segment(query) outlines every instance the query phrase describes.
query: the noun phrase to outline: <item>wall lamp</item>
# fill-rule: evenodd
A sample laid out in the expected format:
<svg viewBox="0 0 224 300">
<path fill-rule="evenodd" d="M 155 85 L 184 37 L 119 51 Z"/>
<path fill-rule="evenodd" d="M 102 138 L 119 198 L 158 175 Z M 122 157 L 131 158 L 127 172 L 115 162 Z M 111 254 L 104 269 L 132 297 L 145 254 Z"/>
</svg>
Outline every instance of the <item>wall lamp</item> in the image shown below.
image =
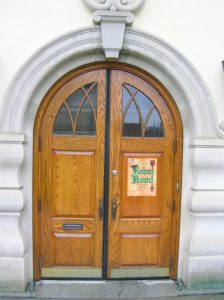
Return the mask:
<svg viewBox="0 0 224 300">
<path fill-rule="evenodd" d="M 224 60 L 220 63 L 222 63 L 223 71 L 224 69 Z"/>
</svg>

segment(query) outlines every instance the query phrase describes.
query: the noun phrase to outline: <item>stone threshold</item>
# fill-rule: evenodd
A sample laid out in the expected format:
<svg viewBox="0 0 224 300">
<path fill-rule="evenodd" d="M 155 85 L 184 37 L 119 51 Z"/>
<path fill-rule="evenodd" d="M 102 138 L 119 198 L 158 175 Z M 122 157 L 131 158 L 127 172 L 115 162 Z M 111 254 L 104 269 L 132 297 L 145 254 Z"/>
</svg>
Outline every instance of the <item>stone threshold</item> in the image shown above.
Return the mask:
<svg viewBox="0 0 224 300">
<path fill-rule="evenodd" d="M 22 293 L 18 293 L 0 292 L 0 299 L 20 298 L 21 299 L 29 298 L 38 299 L 112 299 L 148 299 L 176 297 L 199 295 L 213 295 L 224 294 L 224 289 L 208 289 L 192 290 L 186 289 L 181 282 L 177 283 L 171 280 L 121 280 L 99 281 L 81 281 L 43 280 L 36 283 L 35 286 L 31 283 L 28 287 L 26 292 Z"/>
</svg>

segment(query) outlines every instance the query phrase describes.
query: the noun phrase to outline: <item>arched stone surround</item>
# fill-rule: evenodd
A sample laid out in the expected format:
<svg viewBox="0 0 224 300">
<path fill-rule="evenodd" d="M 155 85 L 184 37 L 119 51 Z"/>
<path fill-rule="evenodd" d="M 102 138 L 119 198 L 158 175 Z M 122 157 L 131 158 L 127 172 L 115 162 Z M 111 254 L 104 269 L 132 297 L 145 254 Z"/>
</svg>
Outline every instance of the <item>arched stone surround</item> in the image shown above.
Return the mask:
<svg viewBox="0 0 224 300">
<path fill-rule="evenodd" d="M 188 288 L 203 287 L 218 287 L 223 285 L 224 279 L 224 163 L 224 132 L 219 128 L 212 99 L 203 81 L 192 65 L 176 50 L 165 42 L 158 38 L 136 30 L 126 28 L 123 45 L 118 61 L 139 67 L 156 77 L 169 91 L 176 103 L 181 115 L 184 130 L 182 195 L 178 279 L 183 279 Z M 2 290 L 24 290 L 27 283 L 33 277 L 32 216 L 33 129 L 36 114 L 41 101 L 48 90 L 56 81 L 70 70 L 89 63 L 104 61 L 100 27 L 96 26 L 68 34 L 52 42 L 41 49 L 28 60 L 12 81 L 6 93 L 1 110 L 0 127 L 0 269 L 4 271 L 0 275 L 0 285 Z"/>
</svg>

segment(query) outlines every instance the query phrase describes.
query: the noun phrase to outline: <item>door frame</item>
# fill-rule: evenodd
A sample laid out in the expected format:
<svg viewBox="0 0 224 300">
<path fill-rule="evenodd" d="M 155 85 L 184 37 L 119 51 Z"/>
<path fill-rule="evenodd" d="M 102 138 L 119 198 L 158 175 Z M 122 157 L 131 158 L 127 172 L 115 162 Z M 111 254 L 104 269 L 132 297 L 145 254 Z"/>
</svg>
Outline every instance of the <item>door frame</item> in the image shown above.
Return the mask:
<svg viewBox="0 0 224 300">
<path fill-rule="evenodd" d="M 40 227 L 39 212 L 41 209 L 41 203 L 39 197 L 39 189 L 41 181 L 39 169 L 39 163 L 41 159 L 41 146 L 40 133 L 43 117 L 50 102 L 60 88 L 72 79 L 90 71 L 100 69 L 115 69 L 125 71 L 133 74 L 143 79 L 155 88 L 160 94 L 169 108 L 173 118 L 176 138 L 173 145 L 173 150 L 175 153 L 175 157 L 174 176 L 175 176 L 173 189 L 174 193 L 172 212 L 173 210 L 172 219 L 172 243 L 170 261 L 170 279 L 177 279 L 178 259 L 179 242 L 180 222 L 181 194 L 182 161 L 183 131 L 180 114 L 174 100 L 167 90 L 156 78 L 139 68 L 122 63 L 104 62 L 102 63 L 95 63 L 86 65 L 71 71 L 65 75 L 52 86 L 44 97 L 37 112 L 34 125 L 33 154 L 33 250 L 34 280 L 40 280 L 41 276 L 39 266 L 41 262 L 40 259 Z"/>
</svg>

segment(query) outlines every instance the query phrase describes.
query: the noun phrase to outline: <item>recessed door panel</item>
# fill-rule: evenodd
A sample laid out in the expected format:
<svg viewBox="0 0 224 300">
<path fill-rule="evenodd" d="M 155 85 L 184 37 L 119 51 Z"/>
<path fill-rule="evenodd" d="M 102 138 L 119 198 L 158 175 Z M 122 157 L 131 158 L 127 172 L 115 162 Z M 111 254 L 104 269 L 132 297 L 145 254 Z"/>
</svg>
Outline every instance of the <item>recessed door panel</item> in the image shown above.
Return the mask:
<svg viewBox="0 0 224 300">
<path fill-rule="evenodd" d="M 91 267 L 94 266 L 94 237 L 92 233 L 54 233 L 55 253 L 55 266 L 87 266 Z"/>
<path fill-rule="evenodd" d="M 70 216 L 79 217 L 83 216 L 94 217 L 95 182 L 95 152 L 59 151 L 54 151 L 53 166 L 53 170 L 54 178 L 52 184 L 54 186 L 53 193 L 53 212 L 54 216 Z"/>
<path fill-rule="evenodd" d="M 157 266 L 159 263 L 160 241 L 160 237 L 159 234 L 121 234 L 121 260 L 120 265 L 125 267 L 132 266 Z M 135 250 L 133 253 L 133 249 Z"/>
</svg>

